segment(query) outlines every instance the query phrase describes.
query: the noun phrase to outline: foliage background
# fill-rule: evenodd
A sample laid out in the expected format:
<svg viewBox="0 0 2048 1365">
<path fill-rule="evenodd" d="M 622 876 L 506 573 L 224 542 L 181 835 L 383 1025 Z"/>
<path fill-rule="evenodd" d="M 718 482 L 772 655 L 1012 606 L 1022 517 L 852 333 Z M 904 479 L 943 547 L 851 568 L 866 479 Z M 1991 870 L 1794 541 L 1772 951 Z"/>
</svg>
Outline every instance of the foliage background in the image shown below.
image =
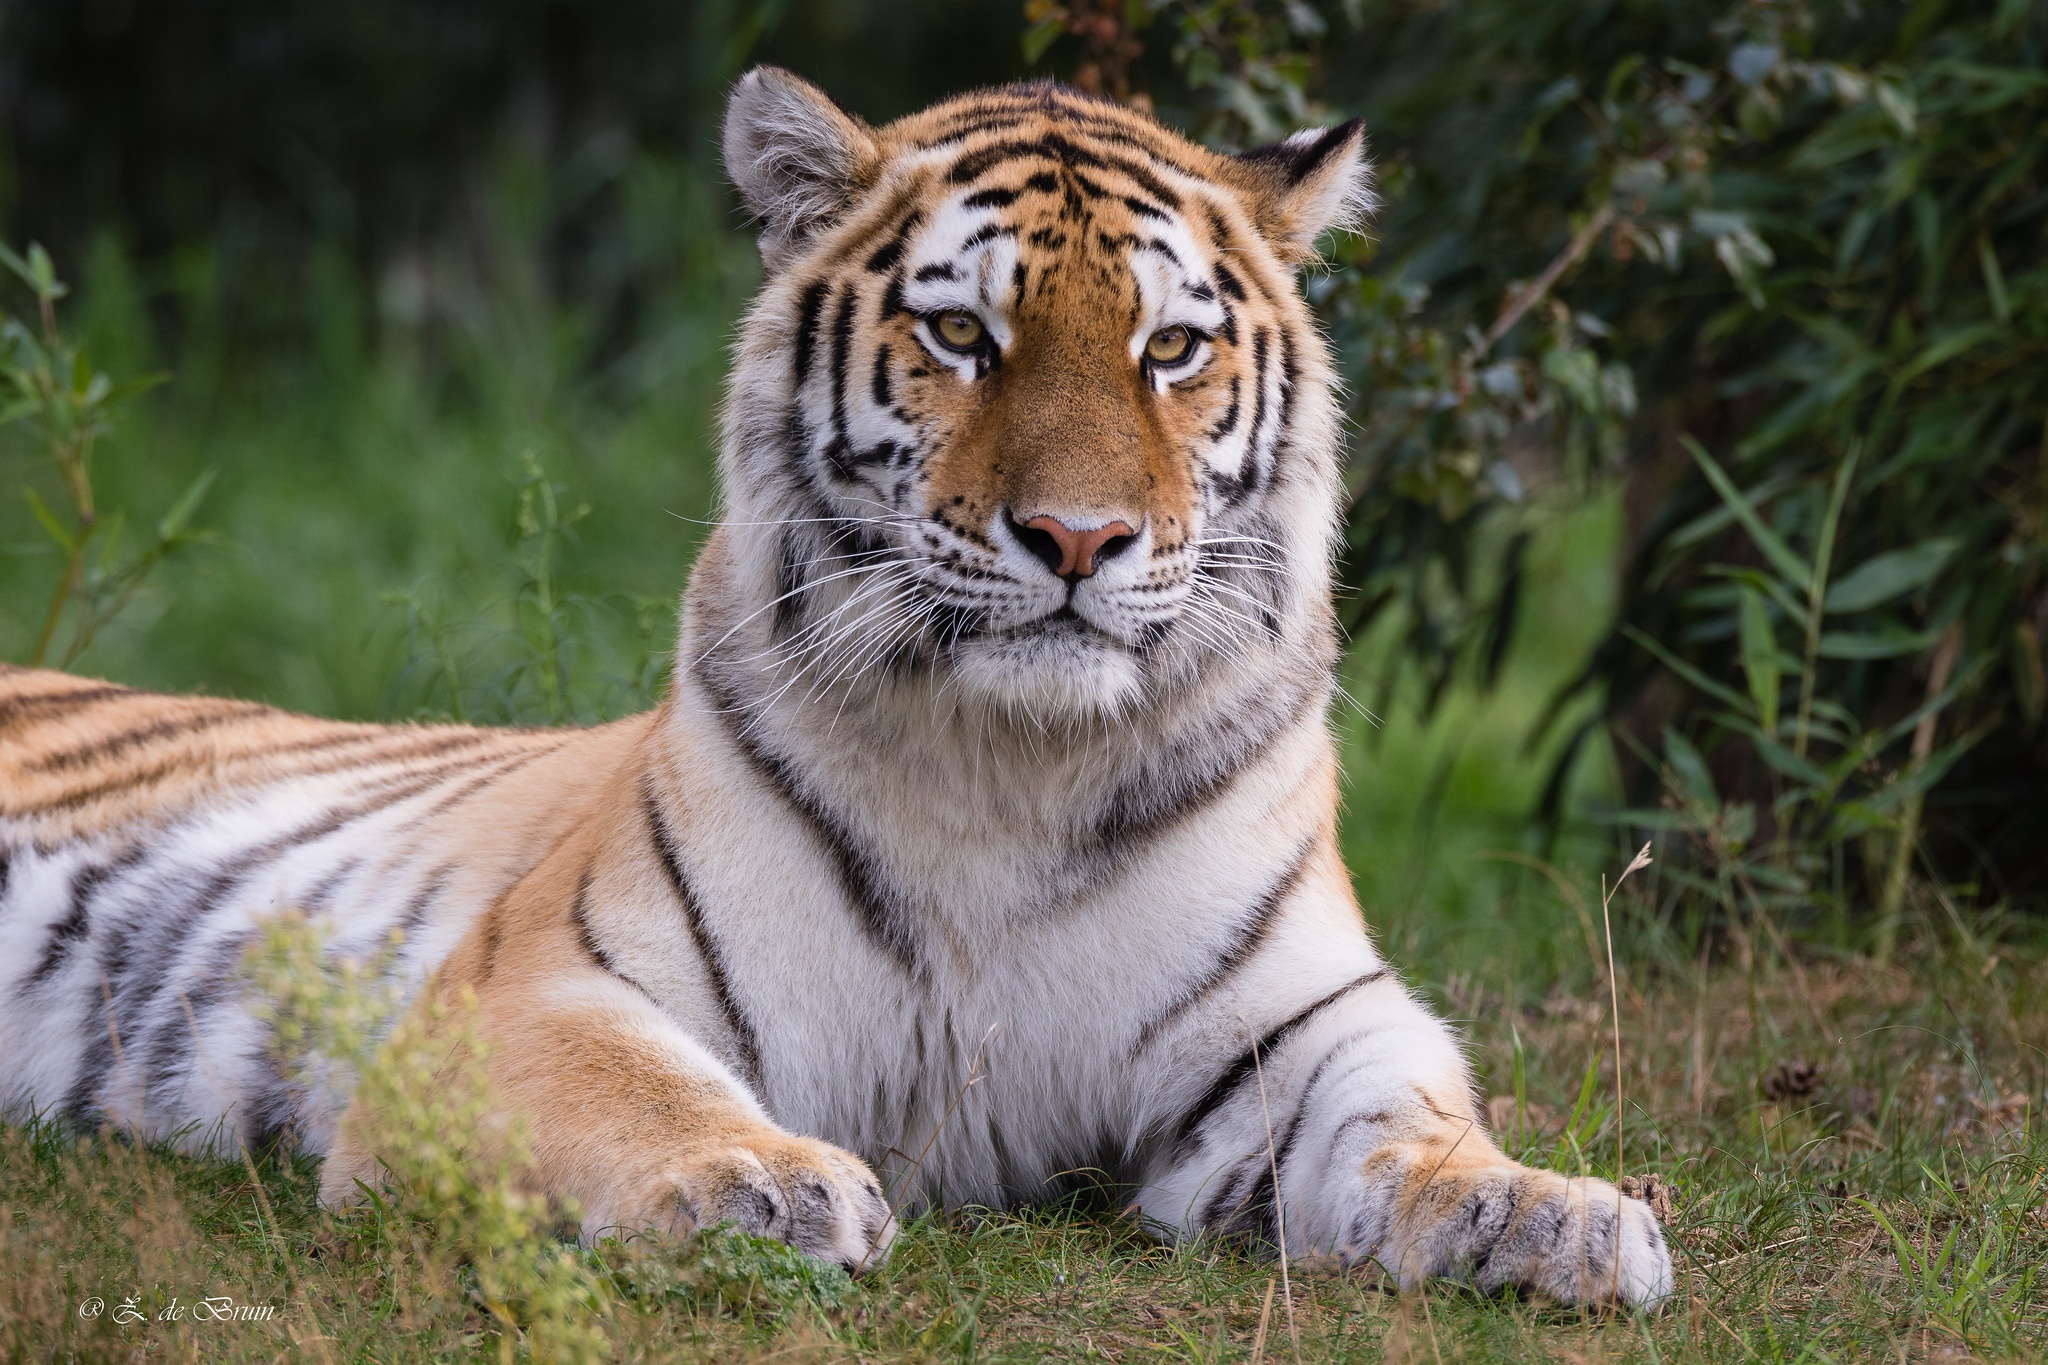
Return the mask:
<svg viewBox="0 0 2048 1365">
<path fill-rule="evenodd" d="M 129 511 L 127 563 L 149 548 L 144 529 L 210 476 L 189 533 L 70 665 L 150 686 L 234 693 L 337 716 L 595 719 L 639 706 L 660 687 L 676 589 L 714 508 L 708 444 L 727 338 L 759 270 L 714 153 L 723 86 L 753 61 L 787 64 L 878 121 L 968 85 L 1049 73 L 1133 101 L 1221 146 L 1360 111 L 1373 129 L 1386 206 L 1370 239 L 1337 242 L 1309 289 L 1337 338 L 1354 394 L 1354 500 L 1344 564 L 1352 649 L 1348 842 L 1374 921 L 1448 974 L 1516 971 L 1483 945 L 1507 916 L 1535 981 L 1586 970 L 1576 925 L 1508 854 L 1590 866 L 1655 834 L 1665 858 L 1625 933 L 1687 947 L 1780 934 L 1882 952 L 1937 912 L 1936 885 L 1975 912 L 2036 906 L 2048 876 L 2042 550 L 2048 521 L 2043 14 L 2030 4 L 1671 1 L 1169 0 L 610 2 L 383 0 L 367 3 L 0 3 L 0 237 L 47 244 L 77 287 L 61 308 L 99 370 L 167 381 L 128 404 L 96 450 L 104 499 Z M 0 656 L 26 657 L 64 556 L 24 497 L 0 505 Z M 26 421 L 0 431 L 0 476 L 57 507 L 60 475 Z"/>
</svg>

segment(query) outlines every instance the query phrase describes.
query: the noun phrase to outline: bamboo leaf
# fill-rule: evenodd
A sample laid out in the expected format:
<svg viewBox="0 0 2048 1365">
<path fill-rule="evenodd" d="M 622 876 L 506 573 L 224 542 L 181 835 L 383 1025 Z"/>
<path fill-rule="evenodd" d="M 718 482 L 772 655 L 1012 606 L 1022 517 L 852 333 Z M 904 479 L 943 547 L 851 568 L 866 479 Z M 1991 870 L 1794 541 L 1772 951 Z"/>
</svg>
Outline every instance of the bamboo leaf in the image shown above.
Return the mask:
<svg viewBox="0 0 2048 1365">
<path fill-rule="evenodd" d="M 1758 593 L 1745 589 L 1740 593 L 1739 631 L 1742 662 L 1752 698 L 1755 700 L 1763 731 L 1775 733 L 1777 727 L 1781 680 L 1777 644 L 1765 602 Z"/>
<path fill-rule="evenodd" d="M 1623 624 L 1620 628 L 1621 633 L 1645 649 L 1692 686 L 1718 699 L 1740 712 L 1748 713 L 1752 706 L 1748 698 L 1713 679 L 1667 650 L 1651 637 L 1631 625 Z"/>
<path fill-rule="evenodd" d="M 1715 490 L 1766 557 L 1780 573 L 1802 591 L 1810 589 L 1813 570 L 1761 518 L 1742 491 L 1707 451 L 1692 437 L 1685 435 L 1680 438 Z"/>
<path fill-rule="evenodd" d="M 1883 633 L 1828 632 L 1820 637 L 1818 652 L 1822 657 L 1845 660 L 1869 660 L 1895 657 L 1931 648 L 1940 638 L 1941 631 L 1931 630 L 1917 633 L 1902 631 Z"/>
<path fill-rule="evenodd" d="M 1875 556 L 1830 585 L 1825 598 L 1825 611 L 1832 614 L 1861 611 L 1889 602 L 1926 584 L 1944 568 L 1961 544 L 1955 537 L 1936 537 L 1903 550 L 1891 551 Z"/>
<path fill-rule="evenodd" d="M 1699 806 L 1711 813 L 1720 811 L 1721 802 L 1708 766 L 1699 751 L 1677 731 L 1668 727 L 1663 732 L 1664 753 L 1667 765 L 1676 776 L 1685 793 Z"/>
</svg>

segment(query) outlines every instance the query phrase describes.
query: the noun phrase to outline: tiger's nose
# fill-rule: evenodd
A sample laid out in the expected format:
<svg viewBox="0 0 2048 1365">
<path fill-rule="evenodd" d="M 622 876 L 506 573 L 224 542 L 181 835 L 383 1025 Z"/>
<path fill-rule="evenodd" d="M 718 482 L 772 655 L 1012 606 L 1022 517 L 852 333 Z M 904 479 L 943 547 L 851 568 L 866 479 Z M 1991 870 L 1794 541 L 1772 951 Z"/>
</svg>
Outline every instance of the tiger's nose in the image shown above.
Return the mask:
<svg viewBox="0 0 2048 1365">
<path fill-rule="evenodd" d="M 1021 524 L 1011 517 L 1011 528 L 1021 543 L 1059 576 L 1070 580 L 1091 576 L 1101 562 L 1118 554 L 1135 541 L 1138 531 L 1121 519 L 1093 529 L 1074 529 L 1052 515 L 1039 515 Z"/>
</svg>

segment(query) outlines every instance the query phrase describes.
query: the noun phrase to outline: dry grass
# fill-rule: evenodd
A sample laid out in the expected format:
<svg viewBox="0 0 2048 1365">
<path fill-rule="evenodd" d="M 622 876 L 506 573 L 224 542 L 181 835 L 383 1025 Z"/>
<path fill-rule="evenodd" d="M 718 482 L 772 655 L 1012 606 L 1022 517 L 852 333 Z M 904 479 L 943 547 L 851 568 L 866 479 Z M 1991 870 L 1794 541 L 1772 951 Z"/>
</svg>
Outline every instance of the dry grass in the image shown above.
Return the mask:
<svg viewBox="0 0 2048 1365">
<path fill-rule="evenodd" d="M 1663 1316 L 1605 1319 L 1446 1289 L 1402 1299 L 1368 1275 L 1295 1262 L 1292 1290 L 1302 1360 L 1941 1360 L 2048 1355 L 2048 1148 L 2038 1120 L 2048 1077 L 2048 959 L 1959 949 L 1886 968 L 1859 961 L 1621 970 L 1628 1170 L 1675 1181 L 1679 1295 Z M 44 1128 L 0 1128 L 0 1353 L 13 1360 L 504 1359 L 528 1355 L 529 1343 L 483 1305 L 474 1271 L 437 1250 L 433 1224 L 375 1210 L 336 1222 L 313 1208 L 313 1164 L 276 1153 L 251 1165 L 181 1159 L 103 1135 L 78 1142 Z M 1217 1360 L 1291 1359 L 1269 1260 L 1221 1245 L 1164 1248 L 1097 1202 L 1009 1214 L 971 1213 L 911 1225 L 886 1269 L 855 1285 L 769 1246 L 736 1241 L 610 1244 L 588 1255 L 607 1292 L 591 1315 L 617 1358 Z M 1612 1173 L 1614 1080 L 1607 1008 L 1591 994 L 1519 1002 L 1466 986 L 1446 1002 L 1467 1019 L 1505 1141 L 1534 1161 Z M 210 1295 L 280 1309 L 268 1322 L 192 1320 L 190 1307 Z M 131 1294 L 149 1321 L 116 1324 L 113 1310 Z M 173 1300 L 188 1309 L 182 1321 L 154 1321 Z M 86 1321 L 79 1305 L 97 1296 L 106 1313 Z"/>
</svg>

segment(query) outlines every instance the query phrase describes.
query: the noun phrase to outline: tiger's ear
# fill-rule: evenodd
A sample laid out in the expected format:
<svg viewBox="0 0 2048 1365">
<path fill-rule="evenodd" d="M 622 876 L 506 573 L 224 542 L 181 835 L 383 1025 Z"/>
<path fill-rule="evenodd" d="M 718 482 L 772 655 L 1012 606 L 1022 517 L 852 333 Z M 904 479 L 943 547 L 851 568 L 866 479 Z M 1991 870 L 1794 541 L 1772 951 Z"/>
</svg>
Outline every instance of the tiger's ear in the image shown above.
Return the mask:
<svg viewBox="0 0 2048 1365">
<path fill-rule="evenodd" d="M 1327 230 L 1357 231 L 1376 207 L 1370 164 L 1366 158 L 1364 121 L 1355 118 L 1335 127 L 1299 131 L 1280 142 L 1227 159 L 1227 175 L 1242 195 L 1259 231 L 1289 262 L 1300 263 L 1313 257 L 1315 241 Z"/>
<path fill-rule="evenodd" d="M 722 137 L 723 160 L 729 176 L 749 210 L 760 220 L 760 247 L 765 265 L 772 269 L 791 256 L 810 235 L 830 224 L 845 207 L 857 183 L 879 158 L 879 149 L 867 124 L 842 109 L 815 86 L 780 68 L 760 65 L 741 78 L 728 97 Z"/>
</svg>

